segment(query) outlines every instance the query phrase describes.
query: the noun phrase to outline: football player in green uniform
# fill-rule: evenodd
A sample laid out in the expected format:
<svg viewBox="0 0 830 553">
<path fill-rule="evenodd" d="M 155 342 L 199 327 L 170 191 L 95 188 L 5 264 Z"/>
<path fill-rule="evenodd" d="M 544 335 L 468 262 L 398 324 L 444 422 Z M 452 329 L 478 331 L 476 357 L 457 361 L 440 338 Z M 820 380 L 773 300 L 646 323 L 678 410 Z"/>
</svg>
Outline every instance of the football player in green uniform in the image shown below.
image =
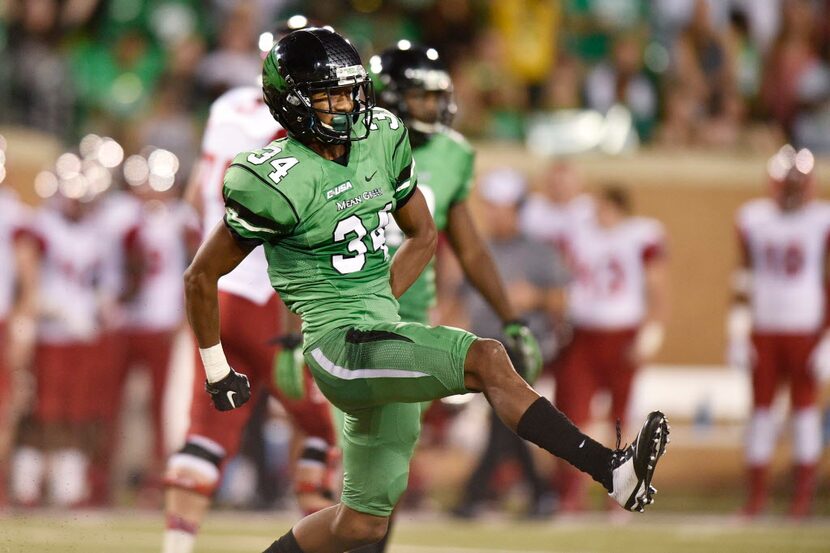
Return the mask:
<svg viewBox="0 0 830 553">
<path fill-rule="evenodd" d="M 538 344 L 526 326 L 519 320 L 508 299 L 498 271 L 486 245 L 476 230 L 467 202 L 473 180 L 474 151 L 464 137 L 449 127 L 456 110 L 452 94 L 452 83 L 448 70 L 435 49 L 418 46 L 402 41 L 398 46 L 388 49 L 370 60 L 370 71 L 374 74 L 380 105 L 399 117 L 408 128 L 412 153 L 418 172 L 418 185 L 432 214 L 438 231 L 444 231 L 466 277 L 488 302 L 504 324 L 504 333 L 508 348 L 514 353 L 528 382 L 533 383 L 542 368 L 542 358 Z M 428 324 L 429 308 L 434 305 L 436 297 L 434 263 L 432 259 L 419 278 L 399 299 L 399 313 L 402 320 Z M 397 251 L 404 239 L 403 233 L 393 220 L 386 229 L 386 238 L 391 252 Z"/>
<path fill-rule="evenodd" d="M 652 499 L 651 477 L 668 441 L 668 423 L 661 412 L 651 413 L 632 445 L 612 451 L 585 435 L 515 372 L 501 343 L 479 338 L 462 330 L 399 321 L 397 299 L 413 283 L 434 254 L 437 232 L 417 179 L 406 128 L 396 116 L 375 106 L 372 84 L 353 45 L 327 28 L 295 31 L 279 41 L 266 58 L 263 71 L 264 100 L 290 135 L 260 150 L 239 154 L 225 175 L 226 217 L 202 246 L 185 275 L 187 315 L 199 345 L 207 378 L 206 387 L 216 408 L 230 411 L 250 398 L 247 378 L 229 367 L 220 342 L 216 284 L 220 276 L 234 268 L 256 244 L 264 245 L 272 283 L 289 309 L 303 318 L 304 356 L 323 394 L 346 414 L 342 440 L 344 475 L 341 503 L 306 517 L 266 549 L 266 553 L 338 553 L 379 541 L 386 534 L 388 518 L 407 483 L 409 461 L 420 430 L 420 402 L 460 393 L 483 392 L 505 424 L 522 436 L 588 473 L 628 510 L 642 510 Z M 392 216 L 408 238 L 393 258 L 385 241 L 385 227 Z"/>
</svg>

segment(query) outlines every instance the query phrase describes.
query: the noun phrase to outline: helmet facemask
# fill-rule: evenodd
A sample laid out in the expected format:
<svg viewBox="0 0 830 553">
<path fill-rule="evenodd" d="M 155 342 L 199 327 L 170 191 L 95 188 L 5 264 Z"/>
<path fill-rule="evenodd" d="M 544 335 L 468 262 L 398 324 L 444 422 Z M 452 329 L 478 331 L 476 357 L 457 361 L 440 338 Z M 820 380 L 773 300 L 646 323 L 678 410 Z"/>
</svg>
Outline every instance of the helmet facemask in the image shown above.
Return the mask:
<svg viewBox="0 0 830 553">
<path fill-rule="evenodd" d="M 309 130 L 320 143 L 338 144 L 367 139 L 372 121 L 372 109 L 375 105 L 374 89 L 371 80 L 366 77 L 364 69 L 362 76 L 339 80 L 338 82 L 316 83 L 301 88 L 289 88 L 285 101 L 301 106 L 313 113 L 310 122 Z M 347 112 L 336 110 L 334 99 L 344 88 L 348 88 L 352 106 L 351 110 Z M 320 102 L 313 101 L 314 97 L 322 92 L 325 96 L 324 108 L 320 108 Z M 322 122 L 321 115 L 332 115 L 330 123 Z M 356 66 L 362 71 L 362 66 Z"/>
</svg>

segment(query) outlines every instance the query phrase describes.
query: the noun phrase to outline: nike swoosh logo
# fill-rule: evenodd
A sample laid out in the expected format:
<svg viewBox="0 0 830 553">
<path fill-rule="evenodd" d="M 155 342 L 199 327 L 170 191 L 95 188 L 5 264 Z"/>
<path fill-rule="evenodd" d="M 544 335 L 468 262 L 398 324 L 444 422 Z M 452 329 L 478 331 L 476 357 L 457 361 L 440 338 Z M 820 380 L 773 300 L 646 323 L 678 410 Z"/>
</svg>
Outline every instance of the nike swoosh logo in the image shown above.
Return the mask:
<svg viewBox="0 0 830 553">
<path fill-rule="evenodd" d="M 579 446 L 579 448 L 581 448 L 585 445 L 586 441 L 584 438 L 583 440 Z"/>
<path fill-rule="evenodd" d="M 367 182 L 371 181 L 373 177 L 374 177 L 377 172 L 377 170 L 370 175 L 371 176 L 366 176 L 364 177 L 366 182 Z"/>
<path fill-rule="evenodd" d="M 228 391 L 226 394 L 231 406 L 235 408 L 236 406 L 233 396 L 237 393 L 234 391 Z"/>
</svg>

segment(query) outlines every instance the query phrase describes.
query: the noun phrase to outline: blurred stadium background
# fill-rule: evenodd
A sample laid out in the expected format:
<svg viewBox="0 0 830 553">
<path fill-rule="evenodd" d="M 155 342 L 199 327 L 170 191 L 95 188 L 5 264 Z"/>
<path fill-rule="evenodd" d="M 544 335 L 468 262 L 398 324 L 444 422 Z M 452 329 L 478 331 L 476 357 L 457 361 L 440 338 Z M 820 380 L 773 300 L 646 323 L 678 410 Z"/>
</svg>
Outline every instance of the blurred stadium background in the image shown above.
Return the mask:
<svg viewBox="0 0 830 553">
<path fill-rule="evenodd" d="M 485 439 L 487 407 L 479 397 L 462 407 L 448 406 L 428 420 L 411 490 L 404 501 L 408 513 L 392 551 L 644 551 L 827 551 L 830 546 L 830 463 L 824 455 L 819 472 L 815 518 L 807 526 L 791 527 L 782 516 L 789 491 L 789 441 L 782 439 L 774 462 L 775 516 L 758 526 L 732 525 L 744 496 L 743 433 L 752 402 L 748 375 L 725 365 L 725 321 L 731 295 L 730 278 L 738 259 L 733 215 L 742 202 L 767 193 L 767 159 L 785 142 L 814 151 L 821 195 L 827 196 L 830 152 L 830 2 L 823 0 L 366 0 L 315 2 L 284 0 L 0 0 L 0 179 L 33 207 L 66 188 L 58 161 L 61 155 L 94 147 L 108 176 L 96 181 L 102 195 L 130 186 L 129 160 L 144 160 L 143 173 L 158 190 L 182 191 L 199 154 L 201 131 L 210 103 L 227 88 L 254 82 L 275 24 L 298 12 L 332 26 L 357 43 L 366 64 L 372 54 L 402 39 L 435 46 L 450 63 L 459 109 L 455 127 L 473 142 L 477 151 L 476 178 L 507 166 L 524 174 L 533 189 L 540 189 L 551 159 L 571 162 L 588 191 L 612 181 L 630 189 L 636 213 L 659 219 L 665 226 L 670 250 L 670 310 L 665 343 L 657 358 L 639 373 L 630 410 L 634 421 L 657 406 L 671 416 L 675 439 L 656 481 L 660 490 L 654 512 L 628 526 L 612 525 L 599 493 L 592 496 L 591 514 L 515 523 L 526 495 L 509 462 L 500 471 L 482 523 L 455 522 L 448 515 Z M 0 551 L 156 551 L 162 526 L 159 494 L 145 493 L 150 474 L 149 377 L 136 371 L 128 378 L 116 463 L 116 510 L 38 512 L 9 505 L 0 511 Z M 233 462 L 220 492 L 220 504 L 228 510 L 267 510 L 267 515 L 213 514 L 198 551 L 249 551 L 267 543 L 293 521 L 287 460 L 291 455 L 291 435 L 283 416 L 263 403 L 260 416 L 249 427 L 243 454 Z M 178 335 L 165 404 L 169 452 L 180 446 L 185 431 L 193 370 L 189 336 L 183 326 Z M 464 315 L 437 306 L 436 321 L 462 323 Z M 783 394 L 775 410 L 780 427 L 786 425 L 787 399 Z M 598 420 L 607 414 L 608 400 L 600 395 L 592 409 Z M 440 297 L 452 303 L 452 270 Z M 551 397 L 554 381 L 548 373 L 539 385 Z M 830 437 L 830 411 L 824 411 L 824 446 Z M 173 154 L 154 164 L 149 160 L 153 151 Z M 591 429 L 612 442 L 607 424 Z M 550 473 L 554 466 L 540 456 L 541 470 Z M 830 406 L 830 393 L 825 388 L 821 406 Z"/>
</svg>

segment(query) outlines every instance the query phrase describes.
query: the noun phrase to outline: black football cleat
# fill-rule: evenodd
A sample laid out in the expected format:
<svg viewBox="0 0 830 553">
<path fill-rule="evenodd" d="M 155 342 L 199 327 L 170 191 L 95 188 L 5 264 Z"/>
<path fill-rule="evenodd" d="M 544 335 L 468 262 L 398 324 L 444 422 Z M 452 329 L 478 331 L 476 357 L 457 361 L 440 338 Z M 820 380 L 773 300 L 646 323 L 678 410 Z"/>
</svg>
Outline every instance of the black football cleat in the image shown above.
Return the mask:
<svg viewBox="0 0 830 553">
<path fill-rule="evenodd" d="M 646 506 L 654 502 L 653 496 L 657 491 L 651 484 L 652 479 L 657 463 L 665 452 L 669 441 L 670 426 L 664 414 L 657 410 L 648 415 L 646 421 L 632 444 L 625 448 L 619 449 L 619 426 L 617 448 L 612 454 L 611 463 L 613 490 L 608 494 L 625 509 L 630 511 L 643 512 Z"/>
</svg>

